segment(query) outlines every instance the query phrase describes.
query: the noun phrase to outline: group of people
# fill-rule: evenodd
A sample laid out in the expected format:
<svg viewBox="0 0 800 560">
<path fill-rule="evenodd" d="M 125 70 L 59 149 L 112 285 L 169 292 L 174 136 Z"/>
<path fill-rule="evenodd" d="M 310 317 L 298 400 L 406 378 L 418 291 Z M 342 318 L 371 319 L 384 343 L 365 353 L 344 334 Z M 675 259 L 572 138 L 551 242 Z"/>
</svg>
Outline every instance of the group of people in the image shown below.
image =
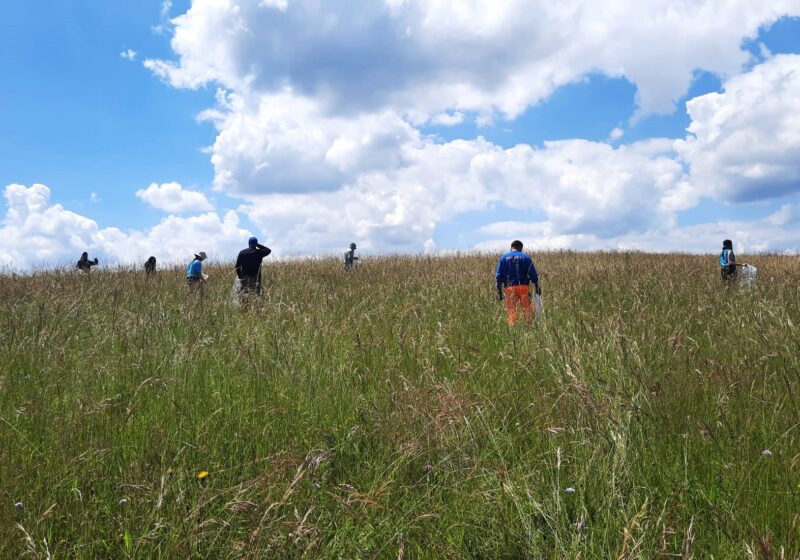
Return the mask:
<svg viewBox="0 0 800 560">
<path fill-rule="evenodd" d="M 526 322 L 532 321 L 536 307 L 532 305 L 532 300 L 536 299 L 540 306 L 541 289 L 538 273 L 531 257 L 523 251 L 523 244 L 519 239 L 511 242 L 511 250 L 500 257 L 495 273 L 498 301 L 505 301 L 509 326 L 516 324 L 520 312 Z M 263 291 L 261 269 L 263 259 L 272 253 L 271 249 L 259 243 L 257 237 L 249 237 L 248 247 L 240 251 L 237 257 L 235 268 L 240 294 L 247 296 L 259 296 Z M 726 284 L 731 284 L 737 277 L 737 269 L 749 265 L 737 262 L 731 239 L 725 239 L 723 243 L 722 251 L 719 258 L 721 277 Z M 193 291 L 201 291 L 209 275 L 203 274 L 203 263 L 208 257 L 204 251 L 199 251 L 188 265 L 186 273 L 186 280 L 188 288 Z M 355 269 L 360 259 L 356 254 L 357 244 L 351 243 L 348 251 L 344 253 L 344 270 L 349 271 Z M 75 267 L 83 273 L 87 273 L 99 262 L 97 258 L 90 260 L 87 252 L 83 252 Z M 156 274 L 156 258 L 152 255 L 143 265 L 147 275 Z"/>
<path fill-rule="evenodd" d="M 248 241 L 248 247 L 239 252 L 235 266 L 235 270 L 243 292 L 254 293 L 261 293 L 262 289 L 261 274 L 262 259 L 271 254 L 271 249 L 259 243 L 257 237 L 250 237 Z M 206 252 L 199 251 L 188 265 L 186 274 L 187 284 L 191 287 L 199 287 L 209 277 L 202 272 L 202 263 L 208 258 Z M 357 243 L 350 243 L 349 250 L 344 253 L 344 269 L 349 271 L 355 269 L 360 259 L 356 253 Z M 92 267 L 99 264 L 98 258 L 90 260 L 87 252 L 83 252 L 75 267 L 82 273 L 89 273 Z M 155 256 L 150 256 L 144 264 L 145 273 L 149 276 L 156 273 L 157 261 Z"/>
</svg>

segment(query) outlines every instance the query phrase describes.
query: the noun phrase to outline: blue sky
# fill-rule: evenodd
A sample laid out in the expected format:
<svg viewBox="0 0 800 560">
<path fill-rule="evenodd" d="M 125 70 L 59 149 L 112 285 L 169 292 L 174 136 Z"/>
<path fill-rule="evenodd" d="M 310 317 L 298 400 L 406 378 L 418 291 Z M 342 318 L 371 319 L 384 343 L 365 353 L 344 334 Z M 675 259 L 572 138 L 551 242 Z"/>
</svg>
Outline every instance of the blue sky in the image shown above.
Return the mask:
<svg viewBox="0 0 800 560">
<path fill-rule="evenodd" d="M 662 236 L 691 237 L 690 227 L 706 228 L 710 239 L 729 222 L 741 229 L 798 204 L 800 172 L 791 164 L 794 145 L 740 165 L 753 170 L 778 161 L 781 175 L 767 178 L 761 190 L 726 171 L 740 164 L 727 159 L 709 163 L 709 150 L 725 151 L 715 141 L 664 156 L 660 153 L 613 163 L 605 160 L 603 146 L 626 153 L 649 139 L 685 140 L 692 121 L 686 103 L 710 93 L 725 93 L 725 82 L 742 75 L 741 99 L 748 99 L 749 75 L 796 61 L 778 55 L 800 53 L 800 18 L 786 16 L 773 23 L 767 9 L 757 32 L 717 22 L 686 21 L 686 26 L 708 24 L 711 39 L 692 39 L 675 61 L 655 46 L 635 57 L 637 30 L 608 21 L 609 33 L 632 46 L 584 62 L 570 54 L 575 45 L 528 47 L 515 38 L 513 13 L 491 14 L 510 30 L 471 38 L 470 18 L 487 19 L 486 14 L 459 13 L 453 23 L 436 11 L 426 13 L 425 23 L 444 17 L 432 36 L 410 46 L 423 31 L 415 11 L 367 2 L 376 13 L 316 34 L 322 17 L 302 12 L 295 1 L 244 2 L 239 17 L 201 0 L 181 22 L 167 21 L 189 10 L 191 1 L 113 3 L 85 0 L 74 2 L 10 3 L 0 21 L 0 64 L 5 78 L 0 93 L 0 185 L 47 185 L 46 206 L 54 205 L 92 222 L 63 252 L 45 252 L 27 259 L 24 248 L 13 246 L 30 226 L 4 221 L 7 267 L 69 257 L 81 244 L 112 260 L 125 260 L 162 245 L 160 223 L 188 234 L 168 250 L 175 257 L 198 243 L 190 235 L 218 235 L 220 252 L 236 246 L 236 236 L 257 233 L 287 255 L 334 251 L 355 239 L 373 252 L 494 247 L 515 231 L 542 238 L 542 247 L 660 248 Z M 348 52 L 347 36 L 366 44 L 402 24 L 409 40 L 380 39 L 364 59 L 320 61 L 302 58 L 304 52 Z M 764 239 L 748 237 L 752 249 L 797 250 L 796 223 L 788 221 Z M 609 210 L 599 217 L 581 203 L 611 168 L 626 185 L 608 184 Z M 666 165 L 674 176 L 670 193 L 644 197 L 641 211 L 655 216 L 644 223 L 625 197 L 635 198 L 662 178 Z M 474 67 L 455 50 L 426 50 L 431 43 L 473 48 L 483 67 Z M 111 239 L 127 239 L 136 249 L 121 253 L 110 247 Z M 394 61 L 397 76 L 363 68 Z M 587 150 L 571 144 L 555 150 L 548 142 L 586 140 Z M 453 153 L 453 168 L 435 167 L 445 150 Z M 789 181 L 779 195 L 769 195 L 770 182 Z M 198 233 L 193 215 L 214 214 Z M 710 52 L 719 54 L 719 68 L 709 68 Z M 750 203 L 732 203 L 743 188 Z M 208 32 L 239 24 L 237 33 Z M 662 64 L 669 81 L 649 69 Z M 540 71 L 548 82 L 524 80 Z M 731 126 L 720 131 L 733 139 L 739 131 Z M 155 182 L 151 197 L 136 194 Z M 192 206 L 186 192 L 206 200 Z M 213 119 L 197 119 L 208 109 L 214 112 Z M 214 95 L 220 90 L 230 97 L 223 103 Z M 527 192 L 525 172 L 536 188 Z M 293 32 L 299 21 L 308 34 Z M 132 60 L 121 55 L 130 49 L 136 53 Z M 34 192 L 18 191 L 27 202 Z M 691 77 L 681 90 L 679 76 Z M 177 183 L 169 192 L 156 186 Z M 11 212 L 7 196 L 1 211 Z"/>
</svg>

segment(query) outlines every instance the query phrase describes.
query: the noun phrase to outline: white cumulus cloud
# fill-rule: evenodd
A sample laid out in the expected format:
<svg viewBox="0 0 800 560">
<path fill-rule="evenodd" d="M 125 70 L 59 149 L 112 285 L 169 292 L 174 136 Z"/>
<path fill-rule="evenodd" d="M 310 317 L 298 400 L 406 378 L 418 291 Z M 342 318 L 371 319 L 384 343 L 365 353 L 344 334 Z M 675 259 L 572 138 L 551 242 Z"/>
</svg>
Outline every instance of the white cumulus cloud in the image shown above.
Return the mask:
<svg viewBox="0 0 800 560">
<path fill-rule="evenodd" d="M 185 217 L 168 216 L 149 229 L 125 231 L 114 227 L 102 228 L 92 219 L 68 210 L 61 205 L 50 203 L 51 191 L 47 186 L 38 183 L 28 187 L 18 184 L 10 184 L 3 190 L 8 208 L 0 226 L 0 267 L 15 270 L 24 270 L 43 265 L 72 265 L 84 250 L 99 256 L 103 264 L 131 263 L 139 264 L 150 255 L 155 255 L 162 262 L 184 262 L 195 252 L 203 249 L 215 260 L 230 261 L 251 233 L 240 226 L 238 214 L 230 211 L 221 217 L 214 212 Z"/>
<path fill-rule="evenodd" d="M 636 2 L 565 0 L 557 3 L 526 0 L 454 2 L 443 0 L 324 2 L 294 2 L 255 0 L 194 0 L 186 13 L 175 18 L 172 45 L 178 61 L 149 60 L 144 63 L 175 86 L 193 88 L 213 81 L 238 92 L 274 93 L 288 88 L 297 94 L 318 99 L 337 111 L 363 112 L 390 108 L 423 121 L 450 110 L 515 116 L 565 84 L 593 71 L 629 78 L 638 88 L 638 100 L 644 112 L 669 112 L 691 83 L 695 69 L 703 69 L 723 75 L 737 73 L 750 56 L 741 49 L 742 39 L 754 37 L 761 25 L 768 25 L 782 15 L 800 15 L 799 0 L 756 1 L 746 0 L 685 2 L 681 0 L 651 0 Z"/>
<path fill-rule="evenodd" d="M 147 188 L 136 191 L 136 196 L 153 207 L 170 213 L 199 212 L 213 210 L 213 207 L 204 194 L 200 192 L 185 189 L 176 181 L 162 184 L 152 183 Z"/>
<path fill-rule="evenodd" d="M 732 77 L 725 82 L 723 92 L 703 95 L 687 102 L 687 109 L 692 120 L 687 138 L 677 143 L 678 152 L 691 167 L 692 180 L 698 188 L 721 200 L 738 202 L 772 198 L 800 191 L 800 55 L 779 55 L 756 66 L 752 70 Z"/>
<path fill-rule="evenodd" d="M 137 52 L 135 50 L 131 49 L 125 49 L 127 50 L 123 50 L 120 54 L 121 57 L 128 60 L 133 61 L 135 60 L 137 56 Z"/>
</svg>

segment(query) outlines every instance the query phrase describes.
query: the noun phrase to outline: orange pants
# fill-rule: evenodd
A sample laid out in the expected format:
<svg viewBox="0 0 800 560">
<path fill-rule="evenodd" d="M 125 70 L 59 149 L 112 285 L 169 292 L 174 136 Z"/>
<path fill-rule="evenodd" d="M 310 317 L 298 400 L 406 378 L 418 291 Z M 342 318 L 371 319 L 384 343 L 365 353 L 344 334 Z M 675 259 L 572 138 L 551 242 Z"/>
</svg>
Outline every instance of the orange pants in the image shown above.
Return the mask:
<svg viewBox="0 0 800 560">
<path fill-rule="evenodd" d="M 533 319 L 533 313 L 529 293 L 529 285 L 520 285 L 518 286 L 510 286 L 505 288 L 505 299 L 509 325 L 513 326 L 517 318 L 517 307 L 521 305 L 523 318 L 529 322 Z"/>
</svg>

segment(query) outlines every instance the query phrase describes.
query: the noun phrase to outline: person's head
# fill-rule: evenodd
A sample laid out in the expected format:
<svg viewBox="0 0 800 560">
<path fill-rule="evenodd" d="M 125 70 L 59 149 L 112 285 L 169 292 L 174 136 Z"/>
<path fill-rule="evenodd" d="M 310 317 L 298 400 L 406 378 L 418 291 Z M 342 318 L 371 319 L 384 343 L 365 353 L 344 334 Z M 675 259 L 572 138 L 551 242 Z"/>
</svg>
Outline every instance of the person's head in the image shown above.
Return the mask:
<svg viewBox="0 0 800 560">
<path fill-rule="evenodd" d="M 723 249 L 733 249 L 732 241 L 729 239 L 727 239 L 723 241 Z"/>
<path fill-rule="evenodd" d="M 350 249 L 352 250 L 356 250 L 357 247 L 356 243 L 351 243 L 350 245 Z"/>
<path fill-rule="evenodd" d="M 258 244 L 258 239 L 254 236 L 249 238 L 248 243 L 249 247 L 251 247 L 252 248 L 257 246 Z"/>
<path fill-rule="evenodd" d="M 514 240 L 511 244 L 511 249 L 514 250 L 518 251 L 522 251 L 523 247 L 523 243 L 519 240 Z"/>
<path fill-rule="evenodd" d="M 156 260 L 157 259 L 153 256 L 150 256 L 147 261 L 148 263 L 155 264 Z"/>
<path fill-rule="evenodd" d="M 88 252 L 83 252 L 81 255 L 81 259 L 88 259 Z"/>
<path fill-rule="evenodd" d="M 207 255 L 204 251 L 200 251 L 200 252 L 195 254 L 195 258 L 200 261 L 204 261 L 207 257 Z"/>
</svg>

